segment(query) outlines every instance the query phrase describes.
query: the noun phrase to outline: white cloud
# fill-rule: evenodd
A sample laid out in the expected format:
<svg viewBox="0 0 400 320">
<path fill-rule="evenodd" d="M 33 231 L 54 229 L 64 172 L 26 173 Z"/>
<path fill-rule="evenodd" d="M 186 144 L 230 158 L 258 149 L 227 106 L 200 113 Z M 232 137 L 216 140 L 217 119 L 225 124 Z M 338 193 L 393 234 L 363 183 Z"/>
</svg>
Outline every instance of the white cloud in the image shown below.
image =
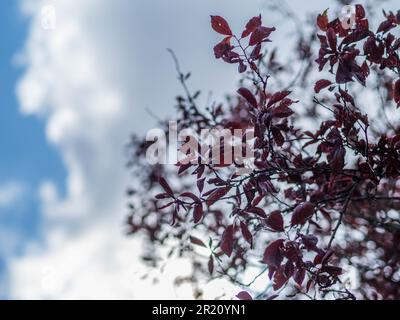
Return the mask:
<svg viewBox="0 0 400 320">
<path fill-rule="evenodd" d="M 174 95 L 180 91 L 173 64 L 166 51 L 167 46 L 173 48 L 181 58 L 183 67 L 191 66 L 198 84 L 207 84 L 206 90 L 217 86 L 217 95 L 234 88 L 236 72 L 215 61 L 210 48 L 219 37 L 210 38 L 209 13 L 225 11 L 232 17 L 245 14 L 233 6 L 231 0 L 216 1 L 150 1 L 60 0 L 56 2 L 27 0 L 22 2 L 24 12 L 32 19 L 24 57 L 27 69 L 18 86 L 18 92 L 22 114 L 42 116 L 46 121 L 46 133 L 48 140 L 58 148 L 68 172 L 65 197 L 60 194 L 53 181 L 43 182 L 40 191 L 44 221 L 41 230 L 43 241 L 31 243 L 22 256 L 11 259 L 8 265 L 9 293 L 12 298 L 52 299 L 71 298 L 186 298 L 190 296 L 190 288 L 174 289 L 172 283 L 174 268 L 162 276 L 161 283 L 154 284 L 149 280 L 139 280 L 146 270 L 139 261 L 140 241 L 125 237 L 122 229 L 125 213 L 125 191 L 130 177 L 125 167 L 124 146 L 132 131 L 146 131 L 154 122 L 144 109 L 149 108 L 161 116 L 170 114 L 174 101 Z M 56 6 L 57 20 L 55 30 L 43 30 L 42 25 L 42 6 L 50 3 Z M 249 17 L 257 6 L 256 1 L 252 10 L 247 9 Z M 221 86 L 221 77 L 226 79 L 225 86 Z"/>
<path fill-rule="evenodd" d="M 21 199 L 25 192 L 25 187 L 22 183 L 16 182 L 8 182 L 8 183 L 1 185 L 0 186 L 0 208 L 6 208 L 14 205 L 18 203 L 16 202 Z"/>
</svg>

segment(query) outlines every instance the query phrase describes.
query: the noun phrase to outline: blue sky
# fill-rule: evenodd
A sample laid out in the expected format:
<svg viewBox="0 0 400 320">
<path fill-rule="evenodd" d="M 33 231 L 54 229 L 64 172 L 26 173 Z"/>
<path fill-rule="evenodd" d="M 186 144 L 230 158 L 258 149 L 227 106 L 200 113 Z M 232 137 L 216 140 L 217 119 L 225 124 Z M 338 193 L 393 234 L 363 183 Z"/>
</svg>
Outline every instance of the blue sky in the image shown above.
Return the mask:
<svg viewBox="0 0 400 320">
<path fill-rule="evenodd" d="M 4 229 L 12 230 L 13 233 L 20 235 L 17 246 L 13 248 L 14 254 L 19 254 L 28 239 L 38 236 L 38 228 L 40 221 L 40 205 L 37 194 L 37 185 L 44 180 L 62 181 L 65 175 L 65 171 L 60 157 L 54 148 L 46 142 L 43 126 L 43 121 L 38 118 L 25 116 L 20 113 L 16 93 L 16 84 L 24 70 L 15 63 L 16 54 L 23 48 L 28 30 L 27 20 L 22 17 L 18 9 L 18 2 L 13 0 L 5 0 L 0 3 L 0 114 L 0 186 L 11 182 L 22 184 L 24 192 L 16 203 L 0 208 L 0 232 Z M 0 272 L 4 271 L 5 258 L 0 249 Z"/>
</svg>

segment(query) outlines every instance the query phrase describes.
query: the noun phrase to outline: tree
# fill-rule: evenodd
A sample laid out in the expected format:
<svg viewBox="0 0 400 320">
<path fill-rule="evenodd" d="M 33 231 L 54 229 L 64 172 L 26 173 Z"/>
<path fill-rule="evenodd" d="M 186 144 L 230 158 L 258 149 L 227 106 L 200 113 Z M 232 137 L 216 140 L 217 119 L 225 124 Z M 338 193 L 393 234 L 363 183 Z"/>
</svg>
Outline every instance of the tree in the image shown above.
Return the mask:
<svg viewBox="0 0 400 320">
<path fill-rule="evenodd" d="M 263 26 L 261 15 L 252 18 L 239 35 L 233 33 L 227 21 L 219 16 L 211 16 L 211 27 L 224 39 L 214 47 L 215 57 L 236 66 L 242 75 L 241 88 L 225 104 L 214 104 L 203 111 L 197 104 L 199 93 L 192 94 L 187 83 L 189 76 L 182 73 L 176 60 L 178 74 L 186 95 L 177 97 L 178 131 L 189 127 L 198 134 L 204 129 L 254 129 L 253 164 L 249 172 L 238 174 L 245 166 L 242 162 L 204 162 L 199 141 L 195 156 L 189 151 L 185 155 L 198 162 L 180 162 L 173 168 L 162 165 L 149 166 L 145 160 L 146 149 L 152 144 L 136 136 L 132 136 L 130 165 L 141 182 L 139 187 L 129 191 L 132 214 L 128 217 L 129 233 L 144 233 L 152 244 L 171 248 L 171 252 L 192 259 L 194 267 L 192 281 L 205 276 L 211 278 L 224 277 L 244 288 L 237 296 L 241 299 L 304 298 L 317 299 L 400 299 L 400 293 L 400 127 L 396 111 L 400 104 L 400 39 L 395 35 L 400 26 L 400 13 L 384 12 L 383 20 L 375 33 L 363 5 L 356 5 L 349 19 L 331 18 L 328 10 L 316 17 L 309 32 L 299 32 L 295 50 L 289 58 L 290 64 L 280 62 L 279 50 L 271 48 L 270 39 L 277 31 L 273 26 Z M 271 280 L 265 282 L 265 290 L 254 292 L 252 283 L 264 274 Z M 251 266 L 260 269 L 249 284 L 241 281 Z M 197 253 L 196 247 L 207 247 L 209 254 L 206 259 Z M 213 146 L 226 151 L 224 141 L 217 141 Z M 156 262 L 155 254 L 152 250 L 145 259 Z M 356 279 L 357 288 L 350 290 L 349 281 Z M 168 125 L 166 120 L 160 124 L 168 136 Z M 249 143 L 243 135 L 239 142 L 248 147 Z"/>
</svg>

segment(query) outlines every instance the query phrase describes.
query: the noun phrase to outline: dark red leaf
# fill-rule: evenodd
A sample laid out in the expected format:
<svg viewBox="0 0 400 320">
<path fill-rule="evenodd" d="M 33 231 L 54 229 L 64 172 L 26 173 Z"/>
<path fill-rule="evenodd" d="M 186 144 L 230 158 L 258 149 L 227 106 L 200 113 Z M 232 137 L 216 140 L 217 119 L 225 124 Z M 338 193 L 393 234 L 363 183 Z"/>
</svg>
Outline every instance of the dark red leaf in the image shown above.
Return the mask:
<svg viewBox="0 0 400 320">
<path fill-rule="evenodd" d="M 232 36 L 232 32 L 226 20 L 220 16 L 211 16 L 211 24 L 213 29 L 218 33 L 229 36 Z"/>
<path fill-rule="evenodd" d="M 238 92 L 253 108 L 257 108 L 258 103 L 255 97 L 251 92 L 251 91 L 245 88 L 240 88 L 238 91 Z"/>
<path fill-rule="evenodd" d="M 364 39 L 369 36 L 369 31 L 365 29 L 359 29 L 354 31 L 343 39 L 342 44 L 342 45 L 357 42 Z"/>
<path fill-rule="evenodd" d="M 161 207 L 156 208 L 159 210 L 162 210 L 167 208 L 174 204 L 176 202 L 172 201 L 174 202 L 171 202 Z"/>
<path fill-rule="evenodd" d="M 355 102 L 353 97 L 347 92 L 341 89 L 339 91 L 341 95 L 345 101 L 350 103 L 354 106 L 355 106 Z"/>
<path fill-rule="evenodd" d="M 325 32 L 327 31 L 329 22 L 328 17 L 327 10 L 322 14 L 318 15 L 317 20 L 317 24 L 320 29 Z"/>
<path fill-rule="evenodd" d="M 276 145 L 280 147 L 285 143 L 285 139 L 283 135 L 279 129 L 275 126 L 271 128 L 272 135 L 275 141 Z"/>
<path fill-rule="evenodd" d="M 209 196 L 206 201 L 208 206 L 210 206 L 212 205 L 227 194 L 229 192 L 229 188 L 227 187 L 222 187 L 224 188 L 219 188 L 213 191 Z"/>
<path fill-rule="evenodd" d="M 283 256 L 281 250 L 283 247 L 284 241 L 283 239 L 279 239 L 269 244 L 264 253 L 263 259 L 262 261 L 270 267 L 273 267 L 278 268 L 283 260 Z"/>
<path fill-rule="evenodd" d="M 345 165 L 345 159 L 346 151 L 344 147 L 340 146 L 333 151 L 332 156 L 332 157 L 329 162 L 331 166 L 332 169 L 336 172 L 340 172 L 343 168 Z"/>
<path fill-rule="evenodd" d="M 242 62 L 240 62 L 239 65 L 238 69 L 239 73 L 243 73 L 246 72 L 247 68 L 247 66 Z"/>
<path fill-rule="evenodd" d="M 189 164 L 185 164 L 181 165 L 178 171 L 178 175 L 180 175 L 189 169 L 192 165 L 191 163 L 187 163 Z"/>
<path fill-rule="evenodd" d="M 253 299 L 249 293 L 245 291 L 243 291 L 236 295 L 236 297 L 240 300 L 245 300 L 243 301 L 249 300 L 253 300 Z"/>
<path fill-rule="evenodd" d="M 323 258 L 322 254 L 317 254 L 314 259 L 313 262 L 314 265 L 318 265 L 321 264 Z"/>
<path fill-rule="evenodd" d="M 190 192 L 185 192 L 181 194 L 180 197 L 188 198 L 192 199 L 195 203 L 201 203 L 201 201 L 197 196 Z"/>
<path fill-rule="evenodd" d="M 316 94 L 320 93 L 321 90 L 326 88 L 330 86 L 331 84 L 332 86 L 332 82 L 328 80 L 326 80 L 322 79 L 324 80 L 319 80 L 315 85 L 314 89 Z"/>
<path fill-rule="evenodd" d="M 377 31 L 377 33 L 383 32 L 384 33 L 385 33 L 394 28 L 396 26 L 389 20 L 385 20 L 387 21 L 382 22 L 379 27 Z"/>
<path fill-rule="evenodd" d="M 169 194 L 165 193 L 162 193 L 157 195 L 156 196 L 155 198 L 158 200 L 161 200 L 170 198 L 171 196 Z"/>
<path fill-rule="evenodd" d="M 256 45 L 260 43 L 268 38 L 272 32 L 276 30 L 274 27 L 270 28 L 259 26 L 252 32 L 249 42 L 249 45 L 252 46 Z"/>
<path fill-rule="evenodd" d="M 364 19 L 366 15 L 366 13 L 364 7 L 360 4 L 358 4 L 354 7 L 356 7 L 356 17 L 361 20 L 362 19 Z"/>
<path fill-rule="evenodd" d="M 273 283 L 273 289 L 276 291 L 280 289 L 287 283 L 289 279 L 288 278 L 284 273 L 282 270 L 278 270 L 275 274 L 274 276 Z"/>
<path fill-rule="evenodd" d="M 167 182 L 163 177 L 160 177 L 159 180 L 159 182 L 162 188 L 164 189 L 166 193 L 172 196 L 173 196 L 173 192 L 171 188 Z"/>
<path fill-rule="evenodd" d="M 261 19 L 261 15 L 254 17 L 251 19 L 249 21 L 246 25 L 245 29 L 242 34 L 242 38 L 244 38 L 250 35 L 257 27 L 261 26 L 262 22 Z"/>
<path fill-rule="evenodd" d="M 293 261 L 289 260 L 288 260 L 285 265 L 284 268 L 284 272 L 287 278 L 289 278 L 293 276 L 295 269 L 295 265 Z"/>
<path fill-rule="evenodd" d="M 336 81 L 338 84 L 342 84 L 353 81 L 353 75 L 348 68 L 343 63 L 339 63 L 339 64 L 336 75 Z"/>
<path fill-rule="evenodd" d="M 397 80 L 394 85 L 393 93 L 395 102 L 399 105 L 400 103 L 400 80 Z"/>
<path fill-rule="evenodd" d="M 327 264 L 332 256 L 333 256 L 334 252 L 331 248 L 330 250 L 328 250 L 322 258 L 321 260 L 321 264 L 323 265 Z"/>
<path fill-rule="evenodd" d="M 255 46 L 250 56 L 250 59 L 254 60 L 258 60 L 262 57 L 261 50 L 262 47 L 260 43 L 259 45 Z"/>
<path fill-rule="evenodd" d="M 242 234 L 245 240 L 252 246 L 253 244 L 253 239 L 252 235 L 249 230 L 247 226 L 244 222 L 241 222 L 240 225 Z"/>
<path fill-rule="evenodd" d="M 256 207 L 253 207 L 246 209 L 246 212 L 253 213 L 263 218 L 267 217 L 266 213 L 265 212 L 262 208 Z"/>
<path fill-rule="evenodd" d="M 207 248 L 207 247 L 202 240 L 199 239 L 195 237 L 191 236 L 190 237 L 190 242 L 195 245 Z"/>
<path fill-rule="evenodd" d="M 269 107 L 278 102 L 282 100 L 288 96 L 291 92 L 292 91 L 281 91 L 283 92 L 278 92 L 271 96 L 271 97 L 268 103 L 267 107 Z"/>
<path fill-rule="evenodd" d="M 308 219 L 314 214 L 315 209 L 315 205 L 309 202 L 306 202 L 299 204 L 295 209 L 292 216 L 291 222 L 291 226 L 300 225 L 301 225 L 305 224 Z"/>
<path fill-rule="evenodd" d="M 208 262 L 208 270 L 211 276 L 213 275 L 214 269 L 214 259 L 212 255 L 211 255 Z"/>
<path fill-rule="evenodd" d="M 309 234 L 311 235 L 301 235 L 301 236 L 303 243 L 303 244 L 307 250 L 312 251 L 318 251 L 317 245 L 318 243 L 318 239 L 316 236 Z"/>
<path fill-rule="evenodd" d="M 232 254 L 233 250 L 234 239 L 233 238 L 234 233 L 234 229 L 233 225 L 229 225 L 225 230 L 222 236 L 222 238 L 220 246 L 221 249 L 229 258 Z"/>
<path fill-rule="evenodd" d="M 357 23 L 357 24 L 360 28 L 364 30 L 369 31 L 369 23 L 368 19 L 362 19 L 364 20 L 359 20 Z"/>
<path fill-rule="evenodd" d="M 202 193 L 204 189 L 205 178 L 202 178 L 197 181 L 197 186 L 200 193 Z"/>
<path fill-rule="evenodd" d="M 195 225 L 196 224 L 199 223 L 203 217 L 204 211 L 203 213 L 203 208 L 201 204 L 198 204 L 194 206 L 193 216 Z"/>
<path fill-rule="evenodd" d="M 266 224 L 272 229 L 279 232 L 283 232 L 284 230 L 284 221 L 282 215 L 280 211 L 275 211 L 271 213 L 266 220 Z"/>
<path fill-rule="evenodd" d="M 214 47 L 214 54 L 216 59 L 219 59 L 227 54 L 232 48 L 230 41 L 231 37 L 230 36 L 224 39 Z"/>
<path fill-rule="evenodd" d="M 362 64 L 361 69 L 361 70 L 365 79 L 366 78 L 368 77 L 370 73 L 370 69 L 367 62 L 366 61 Z"/>
<path fill-rule="evenodd" d="M 327 32 L 327 37 L 329 45 L 330 46 L 332 50 L 336 52 L 337 48 L 337 38 L 335 30 L 333 28 L 329 28 Z"/>
<path fill-rule="evenodd" d="M 285 105 L 280 105 L 274 109 L 273 112 L 273 116 L 279 118 L 285 118 L 289 117 L 293 114 L 294 114 L 293 110 L 288 107 Z"/>
</svg>

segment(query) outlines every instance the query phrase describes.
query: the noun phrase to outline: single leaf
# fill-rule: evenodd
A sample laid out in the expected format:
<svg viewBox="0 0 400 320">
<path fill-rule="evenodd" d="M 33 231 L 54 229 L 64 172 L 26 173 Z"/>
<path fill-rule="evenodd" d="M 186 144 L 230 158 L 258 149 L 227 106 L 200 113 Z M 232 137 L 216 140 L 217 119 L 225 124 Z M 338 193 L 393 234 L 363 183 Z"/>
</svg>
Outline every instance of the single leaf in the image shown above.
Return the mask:
<svg viewBox="0 0 400 320">
<path fill-rule="evenodd" d="M 400 103 L 400 79 L 396 81 L 394 85 L 393 92 L 395 102 L 399 105 Z"/>
<path fill-rule="evenodd" d="M 278 92 L 271 96 L 271 97 L 268 103 L 267 107 L 269 107 L 278 102 L 282 100 L 288 96 L 291 92 L 292 91 L 281 91 L 283 92 Z"/>
<path fill-rule="evenodd" d="M 335 172 L 339 172 L 342 171 L 345 165 L 345 160 L 346 150 L 344 147 L 340 146 L 333 151 L 332 156 L 329 162 L 331 167 Z"/>
<path fill-rule="evenodd" d="M 368 37 L 370 33 L 368 30 L 364 29 L 359 29 L 354 31 L 343 39 L 342 44 L 342 45 L 349 44 L 360 41 Z"/>
<path fill-rule="evenodd" d="M 281 263 L 283 259 L 283 255 L 281 251 L 283 247 L 284 241 L 283 239 L 279 239 L 269 244 L 265 250 L 262 262 L 266 264 L 270 267 L 272 267 L 279 268 Z"/>
<path fill-rule="evenodd" d="M 282 215 L 280 211 L 275 211 L 271 213 L 266 220 L 266 224 L 272 229 L 279 232 L 283 232 L 284 230 L 284 221 Z"/>
<path fill-rule="evenodd" d="M 190 237 L 190 242 L 195 245 L 207 248 L 207 247 L 202 240 L 199 239 L 195 237 L 191 236 Z"/>
<path fill-rule="evenodd" d="M 208 206 L 211 206 L 223 197 L 229 192 L 229 188 L 227 187 L 223 187 L 215 190 L 210 194 L 206 201 Z"/>
<path fill-rule="evenodd" d="M 274 125 L 271 129 L 271 132 L 277 146 L 281 147 L 285 142 L 285 139 L 283 135 L 279 129 L 275 126 Z"/>
<path fill-rule="evenodd" d="M 211 276 L 213 275 L 214 269 L 214 259 L 212 255 L 211 255 L 209 259 L 208 264 L 207 263 L 208 270 Z"/>
<path fill-rule="evenodd" d="M 175 203 L 175 201 L 171 201 L 173 202 L 170 202 L 167 204 L 161 207 L 158 207 L 157 210 L 161 210 L 165 209 L 169 207 Z"/>
<path fill-rule="evenodd" d="M 200 178 L 202 179 L 197 180 L 197 186 L 200 193 L 202 193 L 204 189 L 205 178 Z"/>
<path fill-rule="evenodd" d="M 273 283 L 273 289 L 276 291 L 280 289 L 287 283 L 289 279 L 288 278 L 282 270 L 278 270 L 275 274 L 274 276 Z"/>
<path fill-rule="evenodd" d="M 246 209 L 246 212 L 253 213 L 263 218 L 267 217 L 266 213 L 265 212 L 262 208 L 256 207 L 253 207 Z"/>
<path fill-rule="evenodd" d="M 161 200 L 170 198 L 170 195 L 166 193 L 160 193 L 162 194 L 157 194 L 155 198 L 158 200 Z"/>
<path fill-rule="evenodd" d="M 173 196 L 174 193 L 173 192 L 171 188 L 167 182 L 163 177 L 160 177 L 159 180 L 159 182 L 161 186 L 165 191 L 168 194 L 172 196 Z"/>
<path fill-rule="evenodd" d="M 230 41 L 231 37 L 229 36 L 224 39 L 214 47 L 214 54 L 216 59 L 219 59 L 226 55 L 227 53 L 231 52 L 232 48 Z"/>
<path fill-rule="evenodd" d="M 211 16 L 211 23 L 212 27 L 216 32 L 221 34 L 223 35 L 232 36 L 232 32 L 226 20 L 220 16 Z"/>
<path fill-rule="evenodd" d="M 229 257 L 231 256 L 233 251 L 233 247 L 234 239 L 233 240 L 234 230 L 233 225 L 229 225 L 225 230 L 222 236 L 222 238 L 220 246 L 221 250 Z"/>
<path fill-rule="evenodd" d="M 335 30 L 333 28 L 329 28 L 327 32 L 327 37 L 329 45 L 333 51 L 337 52 L 337 38 Z"/>
<path fill-rule="evenodd" d="M 262 56 L 261 52 L 262 46 L 260 43 L 259 45 L 255 46 L 250 55 L 250 59 L 255 60 L 253 61 L 259 60 Z"/>
<path fill-rule="evenodd" d="M 317 83 L 315 85 L 314 89 L 316 94 L 320 93 L 321 90 L 326 88 L 330 86 L 331 84 L 332 86 L 332 82 L 331 81 L 322 79 L 322 80 L 317 81 Z"/>
<path fill-rule="evenodd" d="M 249 293 L 245 291 L 243 291 L 239 293 L 235 296 L 240 300 L 245 300 L 243 301 L 249 300 L 253 300 L 253 299 Z"/>
<path fill-rule="evenodd" d="M 289 117 L 293 114 L 294 114 L 293 110 L 288 107 L 285 105 L 280 105 L 274 109 L 273 112 L 274 117 L 279 118 L 285 118 Z"/>
<path fill-rule="evenodd" d="M 354 108 L 356 105 L 354 101 L 354 98 L 347 92 L 341 89 L 340 88 L 339 92 L 341 96 L 342 96 L 345 101 L 351 103 L 353 106 Z"/>
<path fill-rule="evenodd" d="M 244 222 L 241 222 L 240 225 L 242 234 L 245 240 L 252 246 L 253 244 L 253 237 L 247 226 Z"/>
<path fill-rule="evenodd" d="M 356 4 L 355 9 L 356 7 L 356 15 L 357 19 L 359 19 L 360 20 L 365 18 L 366 17 L 366 13 L 364 7 L 360 4 Z"/>
<path fill-rule="evenodd" d="M 387 20 L 383 22 L 382 22 L 379 27 L 377 31 L 377 33 L 383 32 L 384 33 L 385 33 L 394 28 L 396 26 L 391 22 L 393 21 Z"/>
<path fill-rule="evenodd" d="M 249 45 L 252 46 L 256 45 L 260 43 L 268 38 L 272 32 L 276 30 L 274 27 L 270 28 L 259 26 L 252 32 L 249 42 Z"/>
<path fill-rule="evenodd" d="M 193 215 L 195 225 L 196 224 L 200 222 L 203 217 L 204 214 L 202 205 L 200 204 L 198 204 L 194 206 Z"/>
<path fill-rule="evenodd" d="M 291 222 L 291 226 L 300 225 L 304 225 L 309 218 L 314 214 L 315 209 L 315 205 L 309 202 L 305 202 L 300 204 L 295 208 L 295 209 L 292 216 Z"/>
<path fill-rule="evenodd" d="M 247 66 L 242 62 L 240 62 L 239 65 L 238 69 L 239 73 L 243 73 L 246 72 L 247 68 Z"/>
<path fill-rule="evenodd" d="M 190 163 L 186 164 L 180 165 L 180 167 L 178 171 L 178 175 L 180 175 L 186 171 L 191 167 L 193 166 L 191 165 L 193 164 Z"/>
<path fill-rule="evenodd" d="M 327 31 L 329 22 L 328 17 L 328 10 L 327 10 L 322 14 L 318 15 L 317 20 L 317 24 L 320 29 L 325 32 Z"/>
<path fill-rule="evenodd" d="M 245 29 L 243 32 L 241 37 L 244 38 L 245 38 L 251 34 L 257 27 L 261 26 L 262 22 L 261 19 L 261 15 L 254 17 L 251 19 L 249 21 L 246 25 Z"/>
<path fill-rule="evenodd" d="M 257 108 L 258 103 L 255 97 L 251 92 L 251 91 L 245 88 L 240 88 L 238 91 L 238 92 L 253 108 Z"/>
<path fill-rule="evenodd" d="M 197 196 L 190 192 L 185 192 L 181 194 L 180 197 L 188 198 L 192 199 L 195 203 L 201 203 L 201 201 Z"/>
</svg>

